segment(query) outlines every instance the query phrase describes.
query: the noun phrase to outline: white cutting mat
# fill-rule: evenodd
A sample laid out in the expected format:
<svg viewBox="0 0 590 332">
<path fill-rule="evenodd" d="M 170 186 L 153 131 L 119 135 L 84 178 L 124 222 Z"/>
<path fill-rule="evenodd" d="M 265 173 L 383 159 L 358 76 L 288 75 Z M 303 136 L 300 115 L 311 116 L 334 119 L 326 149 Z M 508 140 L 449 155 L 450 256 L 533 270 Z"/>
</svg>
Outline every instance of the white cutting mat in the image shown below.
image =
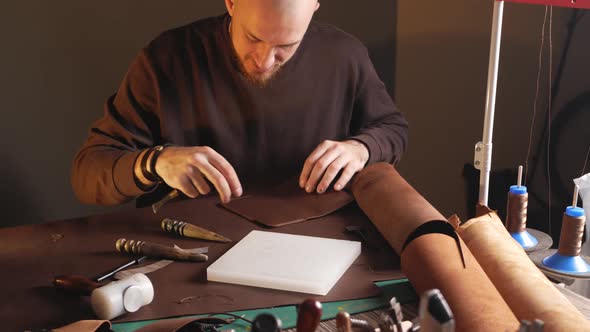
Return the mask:
<svg viewBox="0 0 590 332">
<path fill-rule="evenodd" d="M 349 267 L 361 253 L 361 242 L 268 232 L 256 231 L 251 232 L 222 256 L 207 268 L 207 280 L 260 287 L 321 295 L 326 295 Z"/>
</svg>

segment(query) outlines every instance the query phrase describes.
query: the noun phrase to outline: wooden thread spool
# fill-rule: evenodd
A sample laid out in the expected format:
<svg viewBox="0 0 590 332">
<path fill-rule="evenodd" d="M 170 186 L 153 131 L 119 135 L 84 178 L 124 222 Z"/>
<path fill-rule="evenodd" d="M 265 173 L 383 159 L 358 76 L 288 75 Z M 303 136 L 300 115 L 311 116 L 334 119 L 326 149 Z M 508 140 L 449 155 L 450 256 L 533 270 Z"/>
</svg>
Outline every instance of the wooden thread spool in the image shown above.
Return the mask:
<svg viewBox="0 0 590 332">
<path fill-rule="evenodd" d="M 161 245 L 143 241 L 127 240 L 123 238 L 119 238 L 115 244 L 116 250 L 120 252 L 124 252 L 135 255 L 142 255 L 150 257 L 175 260 L 194 261 L 200 262 L 207 261 L 208 257 L 206 255 L 198 253 L 192 253 L 182 249 L 178 248 Z"/>
<path fill-rule="evenodd" d="M 582 238 L 584 230 L 585 216 L 581 216 L 575 217 L 564 213 L 562 220 L 562 226 L 560 238 L 560 242 L 558 248 L 558 253 L 564 256 L 579 256 L 581 251 Z"/>
</svg>

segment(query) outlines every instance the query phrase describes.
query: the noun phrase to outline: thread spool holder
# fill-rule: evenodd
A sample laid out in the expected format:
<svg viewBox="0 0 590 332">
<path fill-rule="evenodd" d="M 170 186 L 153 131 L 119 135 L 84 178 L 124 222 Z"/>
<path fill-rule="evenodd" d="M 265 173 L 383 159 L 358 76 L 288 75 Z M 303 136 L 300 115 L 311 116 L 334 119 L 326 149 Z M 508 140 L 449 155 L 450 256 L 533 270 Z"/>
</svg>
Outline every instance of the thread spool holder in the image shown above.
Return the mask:
<svg viewBox="0 0 590 332">
<path fill-rule="evenodd" d="M 566 255 L 559 253 L 559 250 L 555 249 L 550 249 L 548 250 L 539 251 L 530 255 L 531 260 L 546 274 L 567 284 L 571 284 L 575 279 L 590 279 L 590 265 L 588 262 L 587 258 L 580 255 Z M 584 209 L 574 206 L 568 206 L 564 214 L 564 222 L 566 217 L 579 218 L 584 216 Z"/>
</svg>

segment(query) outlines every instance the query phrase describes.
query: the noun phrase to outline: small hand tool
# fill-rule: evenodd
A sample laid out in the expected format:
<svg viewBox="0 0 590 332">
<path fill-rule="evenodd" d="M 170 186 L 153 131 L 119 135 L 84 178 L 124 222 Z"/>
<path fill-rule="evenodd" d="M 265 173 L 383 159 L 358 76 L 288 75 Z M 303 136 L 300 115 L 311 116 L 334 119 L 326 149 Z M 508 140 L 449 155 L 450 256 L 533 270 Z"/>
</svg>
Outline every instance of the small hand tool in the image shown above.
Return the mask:
<svg viewBox="0 0 590 332">
<path fill-rule="evenodd" d="M 336 326 L 337 332 L 351 332 L 352 330 L 350 318 L 350 314 L 349 313 L 344 311 L 339 311 L 336 317 Z"/>
<path fill-rule="evenodd" d="M 521 320 L 521 323 L 517 332 L 531 332 L 532 330 L 532 325 L 530 321 L 526 320 L 522 319 L 524 320 Z"/>
<path fill-rule="evenodd" d="M 129 267 L 136 264 L 139 264 L 144 261 L 147 257 L 148 256 L 143 256 L 136 259 L 134 259 L 112 270 L 95 277 L 95 278 L 92 279 L 96 282 L 101 282 L 101 281 L 110 277 L 116 274 L 116 273 Z"/>
<path fill-rule="evenodd" d="M 154 288 L 152 283 L 146 275 L 138 273 L 129 277 L 119 280 L 111 282 L 92 291 L 90 301 L 94 312 L 98 318 L 105 320 L 111 320 L 124 314 L 137 311 L 142 307 L 151 303 L 154 297 Z"/>
<path fill-rule="evenodd" d="M 539 319 L 534 319 L 532 323 L 532 332 L 543 332 L 544 328 L 544 321 L 543 321 Z"/>
<path fill-rule="evenodd" d="M 390 301 L 390 308 L 386 312 L 382 320 L 385 322 L 388 322 L 388 327 L 393 331 L 394 329 L 391 327 L 395 326 L 395 331 L 399 332 L 403 331 L 402 324 L 403 319 L 403 315 L 400 304 L 394 296 Z"/>
<path fill-rule="evenodd" d="M 432 289 L 427 291 L 421 296 L 419 308 L 420 327 L 420 331 L 429 332 L 455 332 L 455 324 L 454 317 L 447 303 L 439 289 Z"/>
<path fill-rule="evenodd" d="M 307 299 L 299 305 L 298 311 L 297 324 L 297 332 L 315 332 L 320 322 L 321 317 L 322 313 L 322 306 L 320 302 L 312 299 Z"/>
<path fill-rule="evenodd" d="M 103 273 L 92 279 L 78 275 L 62 275 L 54 278 L 53 285 L 57 288 L 78 295 L 85 295 L 89 296 L 93 290 L 101 286 L 100 282 L 112 276 L 118 272 L 132 265 L 142 263 L 147 257 L 143 256 L 128 262 L 105 273 Z"/>
<path fill-rule="evenodd" d="M 86 277 L 78 275 L 63 275 L 54 277 L 53 284 L 56 288 L 67 292 L 75 295 L 86 296 L 90 296 L 93 290 L 101 286 L 102 285 Z"/>
<path fill-rule="evenodd" d="M 90 296 L 90 302 L 95 313 L 100 319 L 110 320 L 128 312 L 135 312 L 140 308 L 152 302 L 154 294 L 153 285 L 147 276 L 138 273 L 126 278 L 105 284 L 100 284 L 80 275 L 63 276 L 59 276 L 54 279 L 53 284 L 57 288 L 79 296 Z"/>
<path fill-rule="evenodd" d="M 360 319 L 350 318 L 351 326 L 353 330 L 363 332 L 377 332 L 375 327 L 374 327 L 366 320 Z"/>
<path fill-rule="evenodd" d="M 223 236 L 198 226 L 185 222 L 175 220 L 166 218 L 161 222 L 161 228 L 165 231 L 174 233 L 179 235 L 198 239 L 202 239 L 226 243 L 231 242 L 232 240 Z"/>
<path fill-rule="evenodd" d="M 263 313 L 256 316 L 252 323 L 251 330 L 253 332 L 280 332 L 281 330 L 282 323 L 280 319 L 274 315 L 269 313 Z"/>
<path fill-rule="evenodd" d="M 193 253 L 186 250 L 143 241 L 128 240 L 121 238 L 116 241 L 115 247 L 118 252 L 126 252 L 130 254 L 143 255 L 148 257 L 161 258 L 175 260 L 193 261 L 202 262 L 207 261 L 208 256 L 200 253 Z"/>
<path fill-rule="evenodd" d="M 153 204 L 152 205 L 152 209 L 154 214 L 156 214 L 160 208 L 168 202 L 176 198 L 180 195 L 180 192 L 176 189 L 174 189 L 170 192 L 160 200 Z"/>
</svg>

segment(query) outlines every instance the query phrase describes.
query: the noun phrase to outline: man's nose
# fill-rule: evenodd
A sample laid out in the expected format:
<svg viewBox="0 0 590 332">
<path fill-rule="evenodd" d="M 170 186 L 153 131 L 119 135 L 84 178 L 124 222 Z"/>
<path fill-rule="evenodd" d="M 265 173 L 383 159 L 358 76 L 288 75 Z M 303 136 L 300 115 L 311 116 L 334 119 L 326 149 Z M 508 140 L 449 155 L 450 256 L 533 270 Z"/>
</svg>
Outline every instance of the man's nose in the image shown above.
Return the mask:
<svg viewBox="0 0 590 332">
<path fill-rule="evenodd" d="M 262 46 L 257 49 L 254 59 L 257 69 L 262 72 L 270 70 L 273 66 L 275 62 L 275 52 L 273 47 L 266 46 Z"/>
</svg>

